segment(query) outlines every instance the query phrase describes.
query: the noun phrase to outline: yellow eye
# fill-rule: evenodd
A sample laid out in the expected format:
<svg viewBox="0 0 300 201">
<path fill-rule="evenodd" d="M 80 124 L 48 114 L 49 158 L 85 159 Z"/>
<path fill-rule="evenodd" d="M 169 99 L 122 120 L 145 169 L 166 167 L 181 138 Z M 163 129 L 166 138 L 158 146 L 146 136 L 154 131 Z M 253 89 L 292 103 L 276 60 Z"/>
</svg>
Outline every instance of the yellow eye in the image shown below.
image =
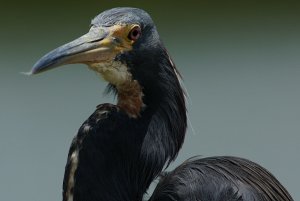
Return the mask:
<svg viewBox="0 0 300 201">
<path fill-rule="evenodd" d="M 141 36 L 141 28 L 138 26 L 136 26 L 132 28 L 128 35 L 128 39 L 135 41 Z"/>
</svg>

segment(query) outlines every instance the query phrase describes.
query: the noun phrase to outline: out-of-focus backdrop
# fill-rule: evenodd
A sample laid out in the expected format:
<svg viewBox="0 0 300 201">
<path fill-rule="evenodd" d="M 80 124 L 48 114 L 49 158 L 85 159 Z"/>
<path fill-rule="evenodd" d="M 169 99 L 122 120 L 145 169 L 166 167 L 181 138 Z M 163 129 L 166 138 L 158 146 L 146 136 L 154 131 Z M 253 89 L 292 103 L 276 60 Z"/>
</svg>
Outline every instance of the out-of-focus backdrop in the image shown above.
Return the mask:
<svg viewBox="0 0 300 201">
<path fill-rule="evenodd" d="M 176 161 L 169 169 L 172 169 L 186 159 L 193 156 L 233 155 L 247 158 L 257 162 L 272 172 L 290 192 L 295 200 L 300 200 L 299 182 L 300 178 L 300 35 L 300 4 L 295 1 L 175 1 L 103 1 L 99 0 L 83 1 L 28 1 L 16 2 L 12 1 L 1 4 L 0 13 L 0 200 L 5 201 L 46 201 L 61 200 L 62 183 L 64 170 L 68 149 L 72 139 L 80 125 L 94 110 L 97 104 L 114 101 L 111 97 L 104 97 L 102 93 L 106 84 L 83 65 L 72 65 L 53 70 L 37 76 L 23 76 L 20 72 L 29 71 L 32 66 L 42 55 L 88 31 L 90 20 L 101 11 L 118 6 L 131 6 L 145 9 L 153 18 L 163 40 L 184 78 L 184 82 L 189 95 L 189 113 L 190 124 L 184 145 Z"/>
</svg>

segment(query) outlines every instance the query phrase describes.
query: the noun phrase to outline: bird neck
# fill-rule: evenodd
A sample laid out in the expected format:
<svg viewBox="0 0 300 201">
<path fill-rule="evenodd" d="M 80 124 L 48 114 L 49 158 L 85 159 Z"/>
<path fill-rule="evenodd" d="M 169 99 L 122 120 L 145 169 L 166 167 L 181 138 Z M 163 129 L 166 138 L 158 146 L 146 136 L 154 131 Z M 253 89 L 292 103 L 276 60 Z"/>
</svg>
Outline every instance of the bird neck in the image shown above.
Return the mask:
<svg viewBox="0 0 300 201">
<path fill-rule="evenodd" d="M 135 176 L 135 181 L 128 186 L 133 186 L 138 184 L 138 188 L 134 189 L 138 197 L 140 201 L 153 180 L 160 174 L 164 167 L 168 166 L 176 157 L 184 141 L 187 124 L 185 97 L 180 81 L 180 77 L 177 70 L 165 49 L 161 47 L 156 51 L 149 51 L 144 50 L 142 54 L 156 59 L 146 59 L 142 56 L 135 55 L 134 58 L 141 58 L 128 63 L 134 66 L 130 66 L 133 80 L 140 80 L 136 83 L 139 87 L 127 93 L 128 100 L 134 100 L 142 98 L 142 102 L 140 114 L 137 118 L 138 124 L 147 129 L 140 133 L 135 132 L 137 135 L 142 136 L 138 150 L 134 150 L 138 153 L 138 159 L 134 163 Z M 118 100 L 123 96 L 122 91 L 117 90 Z M 134 141 L 129 141 L 130 146 L 135 146 L 138 144 Z M 153 79 L 148 79 L 148 75 L 154 73 Z"/>
<path fill-rule="evenodd" d="M 159 175 L 163 168 L 169 165 L 176 157 L 184 141 L 186 131 L 187 123 L 186 109 L 184 93 L 180 83 L 178 75 L 172 62 L 167 58 L 166 60 L 161 62 L 161 68 L 162 70 L 157 79 L 157 83 L 159 87 L 153 90 L 149 89 L 144 96 L 145 108 L 145 113 L 149 112 L 152 113 L 150 122 L 149 122 L 147 131 L 141 149 L 141 161 L 144 162 L 144 166 L 148 167 L 151 181 Z"/>
<path fill-rule="evenodd" d="M 186 112 L 184 95 L 174 68 L 170 60 L 164 60 L 159 67 L 162 71 L 158 74 L 157 81 L 151 86 L 147 85 L 143 85 L 143 97 L 140 92 L 141 88 L 138 88 L 135 82 L 121 88 L 115 88 L 118 96 L 118 105 L 106 104 L 100 105 L 81 127 L 71 146 L 65 173 L 63 200 L 68 201 L 93 200 L 98 201 L 139 201 L 143 200 L 143 196 L 153 180 L 157 177 L 164 167 L 174 160 L 183 142 L 186 128 Z M 136 118 L 130 117 L 124 108 L 133 104 L 141 104 L 144 103 L 145 107 Z M 143 102 L 135 103 L 136 95 L 140 101 L 141 97 Z M 134 88 L 136 92 L 131 91 L 124 90 L 127 88 Z"/>
<path fill-rule="evenodd" d="M 117 101 L 117 106 L 127 113 L 130 117 L 135 118 L 139 117 L 143 106 L 144 106 L 143 101 L 143 94 L 142 89 L 137 80 L 129 80 L 117 86 L 116 87 L 118 92 L 117 93 L 118 103 Z"/>
<path fill-rule="evenodd" d="M 131 74 L 128 70 L 128 66 L 119 61 L 108 61 L 110 62 L 98 63 L 91 63 L 88 65 L 90 69 L 96 72 L 104 79 L 110 83 L 108 87 L 113 87 L 114 91 L 117 95 L 118 101 L 117 106 L 122 110 L 126 112 L 129 116 L 133 118 L 137 118 L 140 114 L 141 110 L 143 106 L 143 99 L 142 101 L 143 95 L 142 88 L 138 82 L 138 81 L 133 79 Z"/>
</svg>

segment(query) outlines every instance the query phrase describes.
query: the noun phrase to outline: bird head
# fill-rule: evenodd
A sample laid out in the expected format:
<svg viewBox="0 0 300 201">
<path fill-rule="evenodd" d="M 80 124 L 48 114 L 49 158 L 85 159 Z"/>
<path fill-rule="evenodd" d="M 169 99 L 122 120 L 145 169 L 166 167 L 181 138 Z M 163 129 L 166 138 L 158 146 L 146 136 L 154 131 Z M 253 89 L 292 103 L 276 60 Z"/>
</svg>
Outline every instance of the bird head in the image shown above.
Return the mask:
<svg viewBox="0 0 300 201">
<path fill-rule="evenodd" d="M 30 73 L 33 74 L 37 74 L 63 65 L 81 63 L 86 64 L 93 70 L 99 73 L 108 82 L 115 86 L 121 85 L 130 80 L 134 79 L 132 74 L 135 69 L 131 69 L 133 68 L 134 59 L 142 56 L 154 50 L 160 42 L 155 26 L 150 16 L 143 10 L 135 8 L 115 8 L 103 12 L 97 16 L 92 20 L 90 31 L 79 38 L 59 47 L 48 53 L 44 56 L 35 64 Z"/>
</svg>

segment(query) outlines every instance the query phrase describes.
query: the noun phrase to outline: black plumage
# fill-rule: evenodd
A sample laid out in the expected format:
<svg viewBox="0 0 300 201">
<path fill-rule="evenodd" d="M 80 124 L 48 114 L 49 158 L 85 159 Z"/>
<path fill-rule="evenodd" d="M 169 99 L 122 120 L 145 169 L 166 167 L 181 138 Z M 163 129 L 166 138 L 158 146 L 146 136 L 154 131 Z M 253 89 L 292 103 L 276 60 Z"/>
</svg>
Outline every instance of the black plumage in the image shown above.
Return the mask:
<svg viewBox="0 0 300 201">
<path fill-rule="evenodd" d="M 108 89 L 114 92 L 117 97 L 117 104 L 100 104 L 96 110 L 82 125 L 72 143 L 69 153 L 65 173 L 63 187 L 63 201 L 141 201 L 150 184 L 177 155 L 183 143 L 187 125 L 187 121 L 184 92 L 181 87 L 178 73 L 158 35 L 155 25 L 149 15 L 144 10 L 133 8 L 116 8 L 103 12 L 92 21 L 91 30 L 86 35 L 47 54 L 37 62 L 31 73 L 35 74 L 62 65 L 72 63 L 86 63 L 90 68 L 103 76 L 109 83 Z M 225 200 L 292 200 L 287 191 L 281 185 L 268 171 L 256 164 L 247 160 L 231 157 L 213 157 L 188 161 L 173 171 L 163 176 L 150 200 L 154 201 L 163 200 L 183 200 L 187 201 L 198 200 L 210 200 L 214 201 Z"/>
<path fill-rule="evenodd" d="M 173 171 L 164 175 L 154 192 L 150 200 L 153 201 L 173 201 L 182 200 L 197 201 L 202 200 L 225 201 L 269 201 L 273 200 L 282 201 L 293 200 L 289 194 L 274 176 L 264 168 L 257 164 L 246 159 L 226 156 L 220 156 L 218 157 L 214 157 L 191 159 L 182 164 Z"/>
</svg>

